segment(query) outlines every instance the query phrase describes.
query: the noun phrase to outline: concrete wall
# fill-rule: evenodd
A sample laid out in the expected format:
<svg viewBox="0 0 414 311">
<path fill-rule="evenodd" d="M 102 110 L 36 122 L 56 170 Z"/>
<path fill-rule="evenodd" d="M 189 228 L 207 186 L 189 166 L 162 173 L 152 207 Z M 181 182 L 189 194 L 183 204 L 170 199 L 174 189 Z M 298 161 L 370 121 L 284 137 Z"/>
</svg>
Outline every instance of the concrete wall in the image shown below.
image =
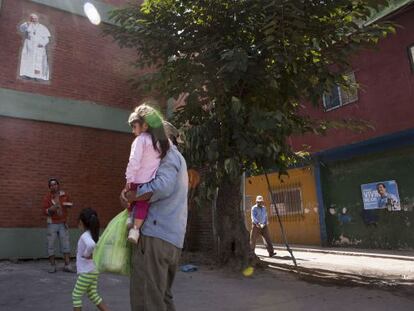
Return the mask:
<svg viewBox="0 0 414 311">
<path fill-rule="evenodd" d="M 0 116 L 4 116 L 16 118 L 50 122 L 71 125 L 108 130 L 127 133 L 130 133 L 131 130 L 126 121 L 128 118 L 130 111 L 112 107 L 101 105 L 91 102 L 48 96 L 0 88 Z"/>
<path fill-rule="evenodd" d="M 28 259 L 47 258 L 48 256 L 47 251 L 46 228 L 0 228 L 0 259 Z M 81 233 L 78 229 L 70 229 L 71 256 L 75 256 L 76 254 L 77 241 Z M 58 257 L 63 255 L 60 252 L 58 241 L 56 241 L 55 255 Z"/>
<path fill-rule="evenodd" d="M 348 160 L 322 164 L 322 181 L 325 207 L 328 241 L 331 245 L 370 248 L 397 249 L 414 249 L 414 236 L 413 232 L 414 220 L 413 208 L 414 204 L 414 190 L 412 186 L 414 167 L 414 147 L 409 148 L 397 149 L 355 158 Z M 391 212 L 387 210 L 375 210 L 372 214 L 379 219 L 376 225 L 365 225 L 362 196 L 360 185 L 377 181 L 396 180 L 403 210 L 398 212 Z M 345 214 L 342 209 L 346 208 Z"/>
<path fill-rule="evenodd" d="M 289 170 L 289 177 L 284 176 L 280 181 L 278 173 L 268 174 L 270 182 L 272 188 L 278 188 L 283 187 L 287 188 L 291 185 L 300 185 L 302 195 L 303 213 L 299 215 L 294 215 L 282 216 L 282 220 L 286 231 L 287 238 L 289 243 L 309 245 L 320 245 L 321 243 L 319 220 L 319 207 L 317 202 L 317 198 L 314 171 L 312 167 L 307 167 Z M 246 202 L 246 223 L 249 231 L 251 227 L 251 207 L 257 195 L 263 195 L 268 214 L 270 231 L 272 240 L 277 243 L 282 243 L 279 224 L 277 220 L 276 216 L 271 216 L 270 205 L 270 197 L 267 184 L 264 176 L 255 176 L 246 178 L 245 189 L 245 194 L 252 199 L 251 205 Z"/>
</svg>

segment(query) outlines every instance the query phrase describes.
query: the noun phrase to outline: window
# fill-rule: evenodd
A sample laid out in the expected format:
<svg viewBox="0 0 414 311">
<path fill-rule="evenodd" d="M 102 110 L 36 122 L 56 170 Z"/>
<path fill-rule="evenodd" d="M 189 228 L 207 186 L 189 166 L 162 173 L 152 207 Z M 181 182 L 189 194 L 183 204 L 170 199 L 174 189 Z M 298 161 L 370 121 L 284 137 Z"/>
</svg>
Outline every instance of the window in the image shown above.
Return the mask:
<svg viewBox="0 0 414 311">
<path fill-rule="evenodd" d="M 408 52 L 411 65 L 412 72 L 414 72 L 414 44 L 408 47 Z"/>
<path fill-rule="evenodd" d="M 298 183 L 297 185 L 290 185 L 286 187 L 277 188 L 272 190 L 272 194 L 275 200 L 276 206 L 273 205 L 273 201 L 271 200 L 272 203 L 270 207 L 270 213 L 272 216 L 276 215 L 276 207 L 280 216 L 303 214 L 303 205 L 302 198 L 301 187 Z"/>
<path fill-rule="evenodd" d="M 336 86 L 328 93 L 324 94 L 323 99 L 323 103 L 326 111 L 334 109 L 356 101 L 358 100 L 358 89 L 357 89 L 355 76 L 353 72 L 352 72 L 345 75 L 346 79 L 350 82 L 350 87 L 345 89 L 344 87 Z"/>
</svg>

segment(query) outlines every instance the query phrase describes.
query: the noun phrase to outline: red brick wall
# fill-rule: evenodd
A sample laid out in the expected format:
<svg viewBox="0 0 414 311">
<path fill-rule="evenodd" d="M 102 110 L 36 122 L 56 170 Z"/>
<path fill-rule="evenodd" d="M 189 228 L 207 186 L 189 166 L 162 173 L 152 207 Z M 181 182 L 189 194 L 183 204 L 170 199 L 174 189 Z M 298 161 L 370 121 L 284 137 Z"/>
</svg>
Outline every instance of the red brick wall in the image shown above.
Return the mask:
<svg viewBox="0 0 414 311">
<path fill-rule="evenodd" d="M 302 144 L 311 145 L 313 151 L 323 150 L 361 141 L 395 132 L 406 130 L 414 127 L 414 75 L 411 70 L 407 50 L 408 46 L 414 44 L 414 8 L 409 11 L 396 17 L 395 22 L 403 27 L 397 29 L 397 35 L 391 35 L 380 43 L 377 50 L 361 52 L 354 61 L 355 77 L 362 88 L 359 92 L 359 100 L 346 106 L 327 112 L 308 107 L 304 112 L 318 119 L 340 119 L 349 118 L 367 120 L 374 126 L 376 130 L 368 130 L 362 133 L 357 133 L 346 130 L 333 130 L 323 137 L 310 135 L 291 139 L 296 149 L 300 149 Z"/>
<path fill-rule="evenodd" d="M 134 60 L 135 55 L 133 51 L 119 48 L 110 37 L 103 37 L 101 28 L 93 25 L 85 18 L 49 7 L 22 0 L 4 0 L 0 14 L 0 36 L 1 40 L 0 59 L 0 87 L 42 94 L 46 95 L 92 101 L 121 108 L 129 109 L 136 105 L 140 99 L 139 93 L 131 91 L 128 81 L 135 71 L 130 62 Z M 39 14 L 39 21 L 48 28 L 51 33 L 51 39 L 48 49 L 51 72 L 51 83 L 36 83 L 18 78 L 18 72 L 20 64 L 20 50 L 23 44 L 23 38 L 18 31 L 18 26 L 27 19 L 31 12 Z"/>
<path fill-rule="evenodd" d="M 187 232 L 185 244 L 185 249 L 189 251 L 210 251 L 214 249 L 214 240 L 212 220 L 212 207 L 207 204 L 203 204 L 202 206 L 198 206 L 194 204 L 190 204 L 192 205 L 189 210 L 188 217 Z"/>
<path fill-rule="evenodd" d="M 69 193 L 75 205 L 69 223 L 71 227 L 77 226 L 77 219 L 80 209 L 87 207 L 95 208 L 99 213 L 102 225 L 106 225 L 109 220 L 120 211 L 118 196 L 125 182 L 124 175 L 133 136 L 129 134 L 51 123 L 0 117 L 0 227 L 45 227 L 46 218 L 41 213 L 42 198 L 48 192 L 47 181 L 49 177 L 57 177 L 61 182 L 62 189 Z M 0 36 L 1 40 L 0 59 L 0 87 L 52 96 L 92 101 L 129 110 L 141 100 L 139 94 L 132 92 L 127 82 L 135 71 L 130 64 L 135 54 L 129 50 L 121 50 L 109 37 L 103 38 L 100 28 L 94 26 L 85 18 L 28 1 L 18 0 L 5 0 L 0 11 Z M 52 35 L 51 41 L 48 51 L 51 70 L 51 81 L 47 83 L 38 83 L 20 79 L 18 73 L 20 62 L 20 50 L 24 41 L 16 28 L 33 12 L 39 15 L 41 23 L 47 26 Z"/>
<path fill-rule="evenodd" d="M 42 199 L 48 190 L 47 182 L 49 177 L 56 177 L 60 180 L 62 189 L 67 191 L 71 196 L 75 205 L 70 217 L 70 227 L 76 226 L 79 212 L 82 208 L 91 207 L 98 211 L 101 221 L 104 225 L 121 210 L 118 198 L 125 181 L 124 176 L 125 169 L 128 159 L 130 145 L 133 139 L 132 135 L 107 131 L 49 123 L 0 117 L 0 227 L 44 227 L 47 219 L 41 214 Z"/>
</svg>

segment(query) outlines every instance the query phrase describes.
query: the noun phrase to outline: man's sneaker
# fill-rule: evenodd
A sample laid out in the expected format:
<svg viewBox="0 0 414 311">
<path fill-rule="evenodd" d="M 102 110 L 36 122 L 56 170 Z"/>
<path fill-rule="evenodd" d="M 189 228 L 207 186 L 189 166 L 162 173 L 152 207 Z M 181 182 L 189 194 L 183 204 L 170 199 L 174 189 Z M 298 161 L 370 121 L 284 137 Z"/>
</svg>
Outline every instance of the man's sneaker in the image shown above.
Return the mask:
<svg viewBox="0 0 414 311">
<path fill-rule="evenodd" d="M 70 265 L 65 265 L 63 269 L 63 271 L 70 273 L 74 273 L 75 272 L 71 265 L 69 264 Z"/>
<path fill-rule="evenodd" d="M 128 239 L 128 241 L 134 244 L 137 244 L 138 242 L 138 241 L 140 234 L 138 229 L 134 228 L 133 228 L 129 230 Z"/>
<path fill-rule="evenodd" d="M 56 265 L 50 265 L 49 270 L 48 268 L 48 273 L 56 273 Z"/>
</svg>

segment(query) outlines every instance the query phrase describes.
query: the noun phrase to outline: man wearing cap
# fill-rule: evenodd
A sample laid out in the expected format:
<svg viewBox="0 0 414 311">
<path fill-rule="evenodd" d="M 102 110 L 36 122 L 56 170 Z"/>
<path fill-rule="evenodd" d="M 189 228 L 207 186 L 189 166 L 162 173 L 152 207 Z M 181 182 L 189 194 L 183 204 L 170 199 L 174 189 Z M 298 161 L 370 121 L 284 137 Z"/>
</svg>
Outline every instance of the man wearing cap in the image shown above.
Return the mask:
<svg viewBox="0 0 414 311">
<path fill-rule="evenodd" d="M 49 191 L 44 198 L 43 203 L 43 212 L 47 219 L 47 247 L 50 265 L 49 273 L 53 273 L 56 272 L 55 256 L 54 252 L 55 250 L 55 241 L 57 237 L 59 237 L 60 249 L 64 256 L 65 265 L 64 266 L 64 271 L 69 272 L 74 272 L 70 264 L 70 251 L 69 232 L 67 224 L 68 209 L 74 206 L 66 192 L 60 189 L 59 180 L 52 178 L 48 180 Z"/>
<path fill-rule="evenodd" d="M 181 254 L 181 250 L 183 246 L 187 222 L 187 210 L 188 178 L 186 161 L 176 147 L 178 132 L 170 123 L 164 121 L 164 128 L 167 135 L 174 144 L 168 151 L 165 157 L 161 160 L 160 165 L 153 180 L 140 186 L 136 193 L 123 191 L 120 196 L 121 204 L 126 205 L 127 201 L 149 200 L 150 206 L 147 217 L 141 229 L 141 235 L 137 245 L 133 246 L 131 261 L 130 293 L 131 311 L 175 311 L 171 288 L 173 283 Z"/>
<path fill-rule="evenodd" d="M 257 236 L 260 234 L 262 237 L 265 244 L 270 257 L 274 256 L 275 252 L 271 241 L 269 232 L 268 227 L 267 212 L 264 203 L 263 197 L 259 194 L 256 198 L 256 204 L 251 209 L 251 213 L 252 227 L 250 237 L 250 245 L 253 252 L 254 252 L 256 245 Z"/>
</svg>

